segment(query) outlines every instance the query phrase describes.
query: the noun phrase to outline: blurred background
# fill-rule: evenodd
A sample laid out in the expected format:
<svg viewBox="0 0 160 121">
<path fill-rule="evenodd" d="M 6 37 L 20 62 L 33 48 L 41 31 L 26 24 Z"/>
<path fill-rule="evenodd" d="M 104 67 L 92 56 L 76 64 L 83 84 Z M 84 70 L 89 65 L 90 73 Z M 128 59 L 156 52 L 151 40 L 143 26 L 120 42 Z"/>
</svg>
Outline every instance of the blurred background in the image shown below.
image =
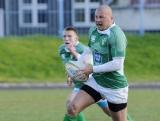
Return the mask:
<svg viewBox="0 0 160 121">
<path fill-rule="evenodd" d="M 129 32 L 134 32 L 138 33 L 142 35 L 146 32 L 160 32 L 160 0 L 34 0 L 0 0 L 0 37 L 9 36 L 14 36 L 31 35 L 35 34 L 54 35 L 61 35 L 64 27 L 68 25 L 72 25 L 78 28 L 81 34 L 86 34 L 90 26 L 94 25 L 94 12 L 97 7 L 101 4 L 108 4 L 112 7 L 114 15 L 115 21 L 117 24 L 121 26 L 124 31 Z"/>
<path fill-rule="evenodd" d="M 87 45 L 88 40 L 88 31 L 90 27 L 95 25 L 94 20 L 94 13 L 97 7 L 101 4 L 108 4 L 113 10 L 114 21 L 124 30 L 128 39 L 127 57 L 125 69 L 129 82 L 159 82 L 160 78 L 160 56 L 159 51 L 160 39 L 160 0 L 0 0 L 0 73 L 0 82 L 51 82 L 64 83 L 65 77 L 64 69 L 57 51 L 59 46 L 63 43 L 62 39 L 64 27 L 72 25 L 76 27 L 80 35 L 80 41 Z"/>
<path fill-rule="evenodd" d="M 95 25 L 94 20 L 94 13 L 97 7 L 101 4 L 108 4 L 113 10 L 114 21 L 124 30 L 128 39 L 127 57 L 125 69 L 129 82 L 159 82 L 160 78 L 160 53 L 159 55 L 160 47 L 160 0 L 0 0 L 0 73 L 0 82 L 36 82 L 45 82 L 64 83 L 65 78 L 64 67 L 61 62 L 58 52 L 58 48 L 62 43 L 63 29 L 67 26 L 71 25 L 76 27 L 80 35 L 80 41 L 87 45 L 88 40 L 88 31 L 90 27 Z"/>
</svg>

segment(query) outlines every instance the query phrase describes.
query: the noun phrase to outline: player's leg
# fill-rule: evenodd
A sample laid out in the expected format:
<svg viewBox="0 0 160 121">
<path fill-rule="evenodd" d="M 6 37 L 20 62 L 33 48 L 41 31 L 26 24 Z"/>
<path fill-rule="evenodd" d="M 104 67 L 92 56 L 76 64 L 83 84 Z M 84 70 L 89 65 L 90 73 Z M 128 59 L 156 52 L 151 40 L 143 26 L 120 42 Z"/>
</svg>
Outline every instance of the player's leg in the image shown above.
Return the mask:
<svg viewBox="0 0 160 121">
<path fill-rule="evenodd" d="M 94 102 L 98 102 L 101 98 L 102 100 L 101 94 L 89 86 L 88 85 L 84 85 L 80 88 L 82 89 L 77 93 L 75 97 L 71 103 L 68 111 L 68 115 L 71 117 L 74 117 L 80 112 L 90 105 L 96 103 Z M 87 82 L 91 82 L 93 78 L 89 78 Z"/>
<path fill-rule="evenodd" d="M 72 118 L 72 120 L 81 121 L 86 121 L 83 113 L 81 112 L 75 116 L 73 120 L 73 117 L 71 117 L 66 114 L 64 118 L 64 121 L 70 121 L 71 119 L 69 118 Z M 78 88 L 74 88 L 72 92 L 69 96 L 67 100 L 66 106 L 67 108 L 67 112 L 68 112 L 70 104 L 75 97 L 77 93 L 78 93 L 80 89 Z"/>
<path fill-rule="evenodd" d="M 113 121 L 127 121 L 127 103 L 116 104 L 108 102 L 111 116 Z"/>
<path fill-rule="evenodd" d="M 101 86 L 97 84 L 93 77 L 90 77 L 93 79 L 91 79 L 85 83 L 87 85 L 98 92 L 102 95 L 107 99 L 110 112 L 111 116 L 113 121 L 127 121 L 126 115 L 127 113 L 127 107 L 128 91 L 128 87 L 123 88 L 119 89 L 115 89 L 107 88 Z M 115 108 L 112 108 L 113 107 Z"/>
<path fill-rule="evenodd" d="M 108 103 L 106 99 L 101 99 L 101 100 L 97 102 L 97 104 L 103 111 L 103 112 L 109 116 L 110 116 L 110 111 L 108 105 Z M 127 121 L 134 121 L 130 115 L 129 114 L 128 112 L 127 114 Z"/>
<path fill-rule="evenodd" d="M 68 114 L 70 117 L 74 117 L 80 112 L 90 105 L 95 103 L 96 102 L 97 102 L 102 98 L 99 92 L 98 92 L 87 85 L 84 85 L 78 93 L 71 103 L 68 113 Z"/>
<path fill-rule="evenodd" d="M 94 103 L 95 103 L 93 98 L 84 91 L 82 90 L 81 89 L 79 93 L 78 91 L 78 93 L 71 103 L 68 111 L 68 115 L 73 116 L 71 117 L 75 116 L 85 108 L 90 105 Z"/>
<path fill-rule="evenodd" d="M 103 111 L 103 112 L 109 116 L 110 116 L 110 113 L 107 100 L 106 99 L 102 99 L 98 101 L 97 104 Z"/>
<path fill-rule="evenodd" d="M 83 112 L 81 112 L 77 114 L 77 121 L 86 121 L 85 117 Z M 76 88 L 76 86 L 73 90 L 73 92 L 77 94 L 80 90 L 80 88 Z M 75 96 L 74 95 L 74 97 L 75 97 Z"/>
<path fill-rule="evenodd" d="M 97 86 L 100 88 L 100 93 L 102 93 L 104 97 L 105 96 L 107 99 L 109 108 L 111 116 L 113 121 L 127 121 L 127 108 L 128 92 L 128 87 L 117 89 L 115 89 L 105 88 L 101 86 Z"/>
</svg>

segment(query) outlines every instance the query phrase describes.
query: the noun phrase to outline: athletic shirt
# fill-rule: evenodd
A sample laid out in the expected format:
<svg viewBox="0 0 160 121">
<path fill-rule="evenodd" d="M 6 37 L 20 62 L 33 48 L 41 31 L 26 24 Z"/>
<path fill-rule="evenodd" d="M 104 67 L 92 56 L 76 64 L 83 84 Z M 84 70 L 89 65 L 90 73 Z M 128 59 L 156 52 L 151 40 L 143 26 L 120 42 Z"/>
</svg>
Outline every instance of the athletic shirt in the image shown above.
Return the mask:
<svg viewBox="0 0 160 121">
<path fill-rule="evenodd" d="M 64 65 L 68 62 L 71 61 L 77 61 L 77 60 L 66 47 L 63 43 L 59 48 L 59 50 L 58 51 L 62 61 Z M 76 48 L 76 51 L 80 54 L 82 54 L 84 50 L 84 49 L 86 46 L 81 43 L 78 43 L 75 48 Z M 73 82 L 75 86 L 75 87 L 80 88 L 83 84 L 83 83 L 79 81 L 73 80 Z"/>
<path fill-rule="evenodd" d="M 113 57 L 125 57 L 126 46 L 127 44 L 127 40 L 124 33 L 123 32 L 118 25 L 114 25 L 107 30 L 108 32 L 104 34 L 99 33 L 96 27 L 90 28 L 89 35 L 89 44 L 88 44 L 92 51 L 93 55 L 93 60 L 94 66 L 103 64 L 109 62 L 110 60 L 111 62 Z M 127 80 L 123 72 L 123 70 L 119 70 L 119 71 L 106 72 L 100 73 L 93 73 L 93 75 L 92 75 L 98 84 L 104 87 L 108 88 L 117 89 L 126 87 L 128 84 Z"/>
</svg>

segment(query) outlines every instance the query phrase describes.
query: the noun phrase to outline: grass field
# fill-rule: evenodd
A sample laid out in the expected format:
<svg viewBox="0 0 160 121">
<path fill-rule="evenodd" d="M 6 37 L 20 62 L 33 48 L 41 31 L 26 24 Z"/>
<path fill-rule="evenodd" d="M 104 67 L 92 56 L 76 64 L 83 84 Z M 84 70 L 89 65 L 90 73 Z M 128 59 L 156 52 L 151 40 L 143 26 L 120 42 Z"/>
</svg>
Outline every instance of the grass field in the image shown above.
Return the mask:
<svg viewBox="0 0 160 121">
<path fill-rule="evenodd" d="M 36 36 L 13 37 L 0 38 L 0 58 L 1 56 L 0 63 L 0 82 L 19 82 L 17 83 L 26 82 L 52 82 L 56 83 L 60 82 L 64 82 L 65 79 L 64 68 L 58 55 L 58 47 L 62 42 L 60 38 L 38 35 Z M 127 35 L 128 40 L 127 57 L 126 55 L 125 71 L 129 81 L 132 82 L 147 82 L 145 81 L 159 82 L 160 76 L 159 74 L 160 70 L 160 38 L 160 34 L 145 34 L 145 36 L 131 35 Z M 87 42 L 87 36 L 80 37 L 81 41 L 86 44 Z"/>
<path fill-rule="evenodd" d="M 65 113 L 65 101 L 68 94 L 70 90 L 68 89 L 57 89 L 53 90 L 49 89 L 51 90 L 0 90 L 0 121 L 62 121 L 64 113 Z M 160 99 L 160 90 L 130 90 L 129 97 L 129 112 L 135 120 L 136 121 L 160 121 L 160 115 L 159 117 L 160 111 L 160 107 L 159 103 Z M 110 121 L 110 119 L 95 105 L 93 105 L 85 110 L 86 117 L 87 121 Z"/>
</svg>

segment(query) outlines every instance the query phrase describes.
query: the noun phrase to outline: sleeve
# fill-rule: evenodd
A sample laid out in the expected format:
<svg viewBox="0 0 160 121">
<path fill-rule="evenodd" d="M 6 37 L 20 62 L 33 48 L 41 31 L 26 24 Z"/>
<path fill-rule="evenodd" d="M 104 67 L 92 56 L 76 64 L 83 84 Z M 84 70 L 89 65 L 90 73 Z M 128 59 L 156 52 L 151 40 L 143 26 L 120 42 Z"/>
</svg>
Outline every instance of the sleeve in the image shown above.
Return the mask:
<svg viewBox="0 0 160 121">
<path fill-rule="evenodd" d="M 111 43 L 110 41 L 110 45 L 111 53 L 112 57 L 125 57 L 126 46 L 127 44 L 127 40 L 123 32 L 118 32 L 120 33 L 113 33 L 114 35 L 113 34 L 114 38 L 112 39 L 114 39 Z"/>
<path fill-rule="evenodd" d="M 61 45 L 58 49 L 58 54 L 61 59 L 62 63 L 65 64 L 66 62 L 65 57 L 64 56 L 66 55 L 62 54 L 62 47 Z"/>
<path fill-rule="evenodd" d="M 93 28 L 92 26 L 89 30 L 89 34 L 88 39 L 89 40 L 88 45 L 90 48 L 90 42 L 91 36 L 93 31 L 97 29 L 96 28 L 95 25 Z"/>
<path fill-rule="evenodd" d="M 124 62 L 124 58 L 122 57 L 117 57 L 119 58 L 115 57 L 117 58 L 113 58 L 113 60 L 101 65 L 95 66 L 93 66 L 93 72 L 97 73 L 106 72 L 117 71 L 122 69 L 123 67 Z"/>
</svg>

